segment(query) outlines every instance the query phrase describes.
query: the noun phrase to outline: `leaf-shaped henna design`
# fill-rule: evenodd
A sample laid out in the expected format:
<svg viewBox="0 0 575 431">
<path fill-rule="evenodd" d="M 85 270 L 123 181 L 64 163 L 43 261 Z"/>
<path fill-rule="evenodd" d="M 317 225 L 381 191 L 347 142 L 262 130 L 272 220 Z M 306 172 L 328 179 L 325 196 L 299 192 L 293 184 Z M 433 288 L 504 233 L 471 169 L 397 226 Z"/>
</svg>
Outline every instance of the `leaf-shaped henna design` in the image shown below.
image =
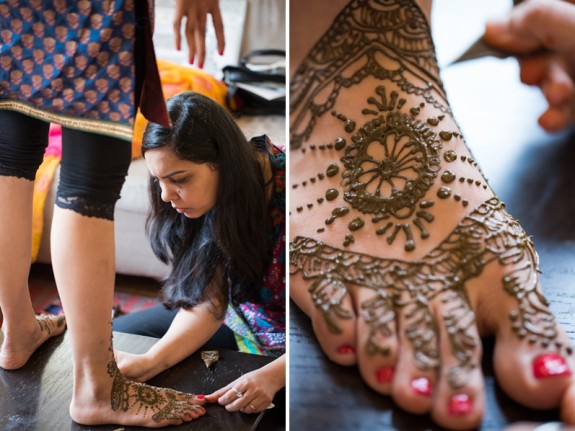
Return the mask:
<svg viewBox="0 0 575 431">
<path fill-rule="evenodd" d="M 407 338 L 411 343 L 417 365 L 421 369 L 426 370 L 438 367 L 438 352 L 434 337 L 439 325 L 444 325 L 452 353 L 459 363 L 449 370 L 449 384 L 456 389 L 466 383 L 468 372 L 478 365 L 472 361 L 477 344 L 472 332 L 475 325 L 474 314 L 465 289 L 465 282 L 481 274 L 488 264 L 495 262 L 507 268 L 501 281 L 503 289 L 517 301 L 517 308 L 510 313 L 510 321 L 515 332 L 519 337 L 547 348 L 554 344 L 559 350 L 564 348 L 567 355 L 573 354 L 571 349 L 556 342 L 557 330 L 555 319 L 546 307 L 546 302 L 539 289 L 538 272 L 538 259 L 532 241 L 527 237 L 517 221 L 505 211 L 504 204 L 496 198 L 491 198 L 466 216 L 446 239 L 419 261 L 411 262 L 380 258 L 334 248 L 314 239 L 297 237 L 290 244 L 290 274 L 301 273 L 304 279 L 311 281 L 311 289 L 316 306 L 321 309 L 332 330 L 338 331 L 337 319 L 352 318 L 350 312 L 340 312 L 339 308 L 351 288 L 359 286 L 373 290 L 375 295 L 361 304 L 363 317 L 370 328 L 368 352 L 387 354 L 386 339 L 395 336 L 390 326 L 400 312 L 406 319 L 405 329 Z M 440 321 L 434 320 L 430 305 L 434 299 L 442 302 L 442 315 Z M 316 295 L 319 288 L 323 294 Z"/>
</svg>

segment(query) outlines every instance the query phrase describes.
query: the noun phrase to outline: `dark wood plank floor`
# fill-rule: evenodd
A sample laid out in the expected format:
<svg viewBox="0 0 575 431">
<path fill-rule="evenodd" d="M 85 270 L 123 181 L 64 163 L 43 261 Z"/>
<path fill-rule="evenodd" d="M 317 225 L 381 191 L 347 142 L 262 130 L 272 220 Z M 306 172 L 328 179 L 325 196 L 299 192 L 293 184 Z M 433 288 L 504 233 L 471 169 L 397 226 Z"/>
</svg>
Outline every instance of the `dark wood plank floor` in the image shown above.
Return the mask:
<svg viewBox="0 0 575 431">
<path fill-rule="evenodd" d="M 96 426 L 80 426 L 71 420 L 68 411 L 72 390 L 72 367 L 69 341 L 66 335 L 51 340 L 39 349 L 27 364 L 19 370 L 13 371 L 0 370 L 0 429 L 5 430 L 53 431 L 58 430 L 83 430 L 104 431 L 145 429 L 140 427 Z M 198 393 L 210 393 L 245 373 L 269 363 L 270 358 L 224 350 L 220 350 L 220 360 L 208 370 L 203 363 L 198 352 L 150 381 L 152 385 L 173 388 L 187 392 Z M 229 413 L 222 406 L 208 404 L 206 415 L 200 419 L 169 429 L 204 431 L 253 430 L 269 412 L 258 415 L 250 415 L 239 412 Z M 116 347 L 134 353 L 142 353 L 149 349 L 157 340 L 147 337 L 116 333 L 114 338 Z"/>
<path fill-rule="evenodd" d="M 66 337 L 58 337 L 43 345 L 23 369 L 11 372 L 0 370 L 0 430 L 36 431 L 75 430 L 114 430 L 122 428 L 117 426 L 99 427 L 86 427 L 73 423 L 69 416 L 68 409 L 72 390 L 70 352 Z M 150 384 L 198 393 L 210 393 L 246 372 L 265 365 L 271 358 L 224 351 L 219 367 L 219 373 L 206 373 L 205 368 L 196 354 L 151 380 Z M 237 413 L 228 418 L 229 413 L 216 406 L 209 406 L 207 419 L 169 429 L 220 431 L 256 429 L 266 431 L 286 431 L 285 392 L 276 401 L 276 408 L 265 412 L 257 421 L 253 416 Z M 161 285 L 156 279 L 116 274 L 115 291 L 148 297 L 156 297 Z M 156 339 L 117 333 L 114 339 L 115 347 L 134 353 L 142 353 L 148 350 Z M 51 265 L 33 264 L 29 280 L 55 285 Z"/>
<path fill-rule="evenodd" d="M 575 212 L 575 132 L 570 131 L 557 135 L 547 135 L 536 125 L 536 118 L 544 108 L 544 103 L 538 93 L 525 88 L 518 82 L 517 67 L 513 59 L 501 62 L 489 58 L 451 67 L 444 71 L 443 76 L 454 113 L 473 152 L 493 188 L 506 203 L 510 213 L 520 220 L 528 234 L 532 235 L 541 259 L 543 289 L 559 322 L 566 328 L 571 339 L 575 342 Z M 290 322 L 290 423 L 292 429 L 319 430 L 439 430 L 428 416 L 415 416 L 402 412 L 389 398 L 377 394 L 364 384 L 356 368 L 343 368 L 329 362 L 317 346 L 309 320 L 291 303 Z M 495 383 L 491 361 L 493 340 L 486 339 L 483 366 L 486 377 L 487 407 L 481 430 L 499 431 L 515 421 L 537 421 L 558 420 L 558 411 L 535 412 L 520 406 L 507 397 Z"/>
</svg>

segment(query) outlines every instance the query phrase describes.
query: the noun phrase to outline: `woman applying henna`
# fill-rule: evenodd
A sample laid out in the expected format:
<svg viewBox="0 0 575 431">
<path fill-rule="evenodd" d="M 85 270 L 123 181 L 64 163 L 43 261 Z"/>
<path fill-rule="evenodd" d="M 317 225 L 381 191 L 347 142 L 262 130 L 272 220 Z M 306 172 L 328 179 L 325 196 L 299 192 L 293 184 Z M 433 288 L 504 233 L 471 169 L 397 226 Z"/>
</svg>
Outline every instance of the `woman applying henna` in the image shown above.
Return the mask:
<svg viewBox="0 0 575 431">
<path fill-rule="evenodd" d="M 161 306 L 118 318 L 114 323 L 114 330 L 158 337 L 160 341 L 144 355 L 133 355 L 116 351 L 120 371 L 138 381 L 145 381 L 184 359 L 210 341 L 210 346 L 258 353 L 278 357 L 271 364 L 244 376 L 206 397 L 208 401 L 223 404 L 229 411 L 260 412 L 269 406 L 277 391 L 285 386 L 285 173 L 285 153 L 263 136 L 248 141 L 227 111 L 213 101 L 197 93 L 187 92 L 173 97 L 167 102 L 173 129 L 150 124 L 145 133 L 142 150 L 151 174 L 150 190 L 151 206 L 148 227 L 153 249 L 159 258 L 171 265 L 171 271 L 163 286 L 163 299 L 170 311 Z"/>
</svg>

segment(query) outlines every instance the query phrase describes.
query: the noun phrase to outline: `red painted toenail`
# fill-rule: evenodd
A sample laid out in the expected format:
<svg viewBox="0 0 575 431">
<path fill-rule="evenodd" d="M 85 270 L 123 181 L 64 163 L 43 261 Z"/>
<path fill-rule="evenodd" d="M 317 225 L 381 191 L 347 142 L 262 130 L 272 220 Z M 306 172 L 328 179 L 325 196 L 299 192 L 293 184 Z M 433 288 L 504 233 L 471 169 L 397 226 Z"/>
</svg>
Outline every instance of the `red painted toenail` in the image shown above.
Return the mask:
<svg viewBox="0 0 575 431">
<path fill-rule="evenodd" d="M 432 395 L 431 394 L 431 383 L 429 379 L 425 377 L 422 377 L 412 380 L 411 384 L 413 391 L 421 395 L 428 396 Z"/>
<path fill-rule="evenodd" d="M 353 346 L 349 345 L 341 345 L 337 350 L 338 353 L 343 354 L 350 354 L 355 353 L 355 349 Z"/>
<path fill-rule="evenodd" d="M 378 383 L 388 383 L 392 381 L 394 374 L 394 368 L 390 366 L 386 366 L 379 368 L 376 372 L 376 378 Z"/>
<path fill-rule="evenodd" d="M 472 409 L 472 402 L 470 398 L 467 394 L 457 394 L 452 397 L 449 401 L 448 410 L 451 415 L 455 415 L 459 416 L 469 414 Z"/>
<path fill-rule="evenodd" d="M 543 354 L 534 359 L 533 364 L 533 372 L 536 378 L 540 379 L 544 378 L 560 376 L 570 376 L 571 372 L 564 358 L 561 356 L 554 354 Z"/>
</svg>

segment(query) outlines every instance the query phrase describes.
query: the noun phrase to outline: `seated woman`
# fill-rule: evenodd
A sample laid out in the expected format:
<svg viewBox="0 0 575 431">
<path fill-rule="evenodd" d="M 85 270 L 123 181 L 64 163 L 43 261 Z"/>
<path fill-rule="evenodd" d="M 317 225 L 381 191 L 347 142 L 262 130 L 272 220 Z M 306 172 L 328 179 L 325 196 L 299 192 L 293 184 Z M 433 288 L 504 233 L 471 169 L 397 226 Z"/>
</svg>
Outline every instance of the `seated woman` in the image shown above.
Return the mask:
<svg viewBox="0 0 575 431">
<path fill-rule="evenodd" d="M 244 376 L 206 397 L 208 401 L 225 405 L 227 410 L 257 413 L 269 407 L 277 391 L 285 385 L 285 153 L 265 136 L 247 140 L 229 113 L 214 101 L 198 93 L 184 92 L 172 97 L 167 104 L 173 128 L 149 123 L 144 136 L 142 150 L 151 174 L 150 187 L 151 209 L 148 226 L 153 250 L 162 261 L 171 265 L 171 271 L 162 288 L 164 305 L 121 317 L 113 321 L 114 330 L 162 338 L 146 353 L 140 356 L 116 351 L 118 366 L 123 374 L 137 381 L 145 381 L 174 365 L 201 348 L 227 348 L 278 357 L 273 362 Z"/>
<path fill-rule="evenodd" d="M 575 356 L 568 336 L 555 320 L 540 289 L 538 259 L 531 240 L 487 184 L 454 119 L 441 80 L 428 24 L 431 0 L 343 0 L 314 2 L 293 0 L 291 6 L 290 175 L 290 295 L 311 320 L 319 343 L 328 357 L 340 365 L 357 365 L 365 382 L 378 393 L 390 395 L 401 408 L 416 414 L 429 413 L 439 425 L 453 429 L 471 429 L 480 425 L 485 406 L 480 335 L 495 335 L 494 369 L 499 384 L 508 395 L 521 404 L 538 409 L 561 407 L 564 420 L 575 404 Z"/>
</svg>

